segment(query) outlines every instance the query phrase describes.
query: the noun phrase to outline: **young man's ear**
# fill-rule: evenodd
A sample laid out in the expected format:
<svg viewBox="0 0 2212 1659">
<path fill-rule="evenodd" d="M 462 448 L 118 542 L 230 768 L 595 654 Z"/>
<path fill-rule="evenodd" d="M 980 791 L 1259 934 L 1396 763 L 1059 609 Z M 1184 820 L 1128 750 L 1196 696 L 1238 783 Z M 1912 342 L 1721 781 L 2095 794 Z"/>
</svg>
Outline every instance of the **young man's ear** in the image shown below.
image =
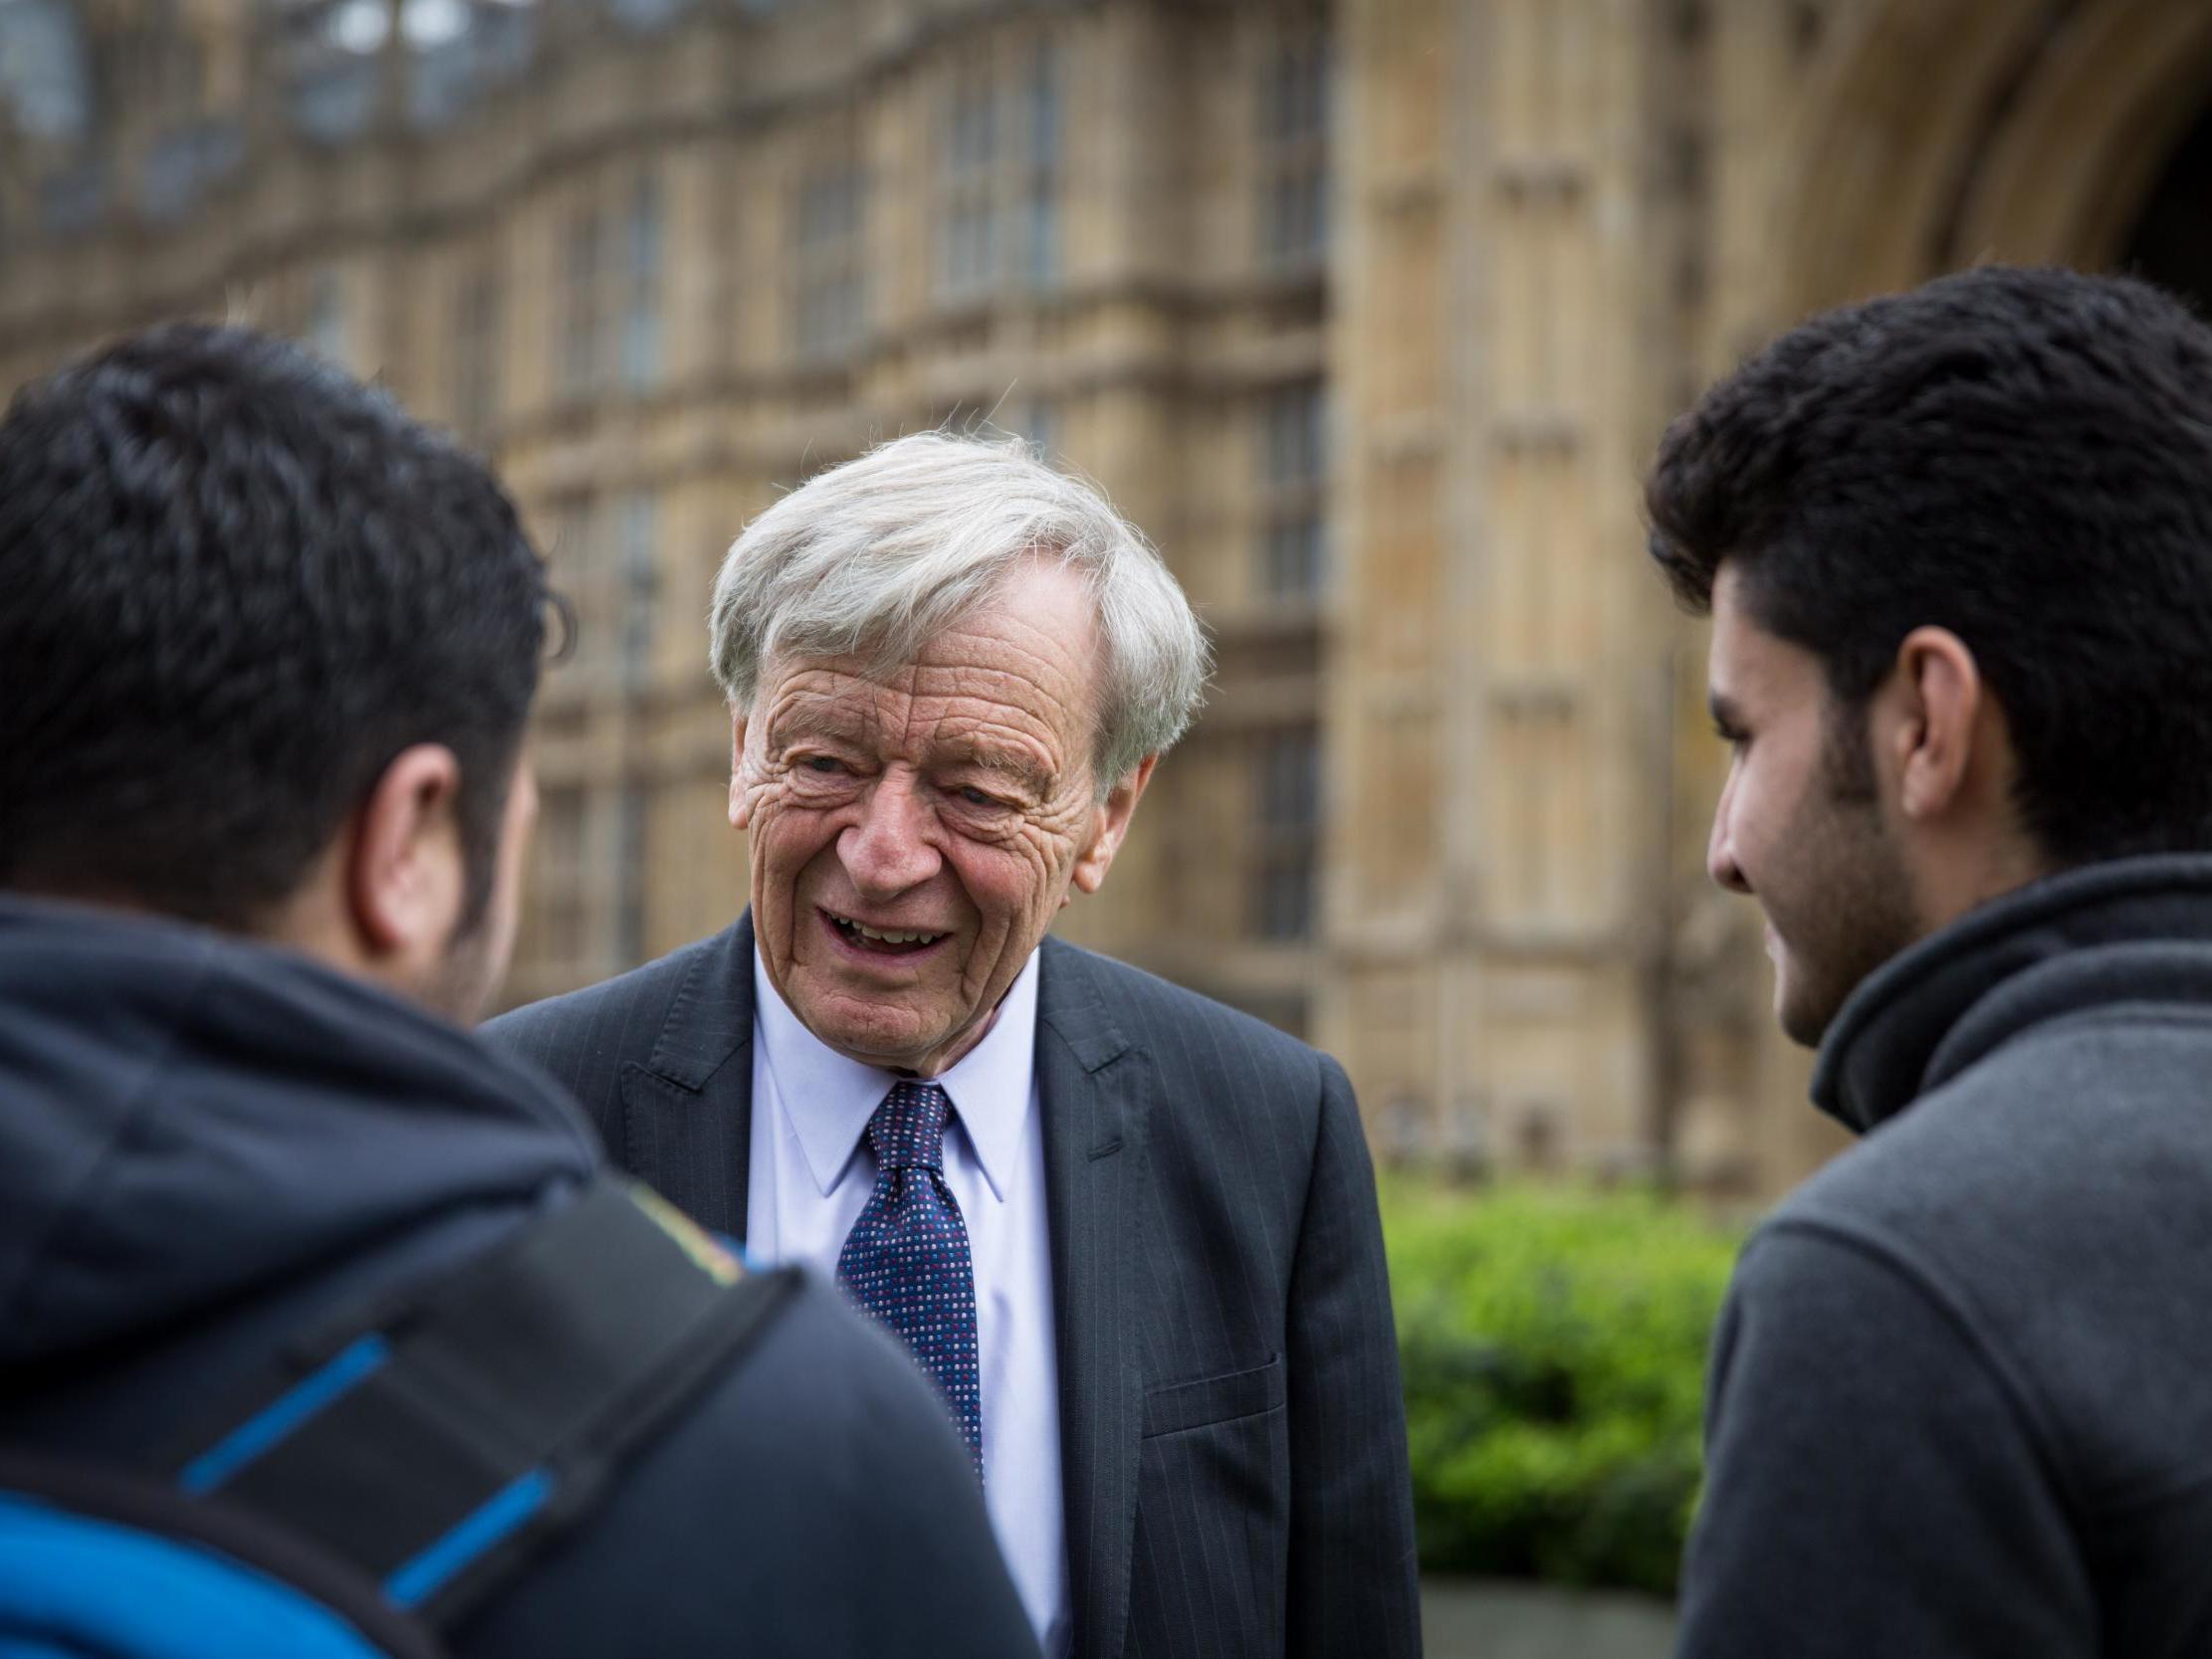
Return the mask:
<svg viewBox="0 0 2212 1659">
<path fill-rule="evenodd" d="M 1900 706 L 1889 736 L 1897 768 L 1899 808 L 1907 818 L 1924 821 L 1944 815 L 1973 783 L 1977 761 L 1985 771 L 1991 756 L 1976 749 L 1987 742 L 1983 718 L 1987 699 L 1971 650 L 1950 630 L 1929 626 L 1913 630 L 1899 646 L 1895 676 Z"/>
<path fill-rule="evenodd" d="M 1147 755 L 1118 782 L 1097 811 L 1089 841 L 1079 853 L 1072 874 L 1072 887 L 1088 896 L 1099 891 L 1129 827 L 1136 805 L 1147 787 L 1159 756 Z"/>
<path fill-rule="evenodd" d="M 343 881 L 348 913 L 365 959 L 388 964 L 404 977 L 415 967 L 439 962 L 460 920 L 466 900 L 466 868 L 458 817 L 459 763 L 451 748 L 426 742 L 404 749 L 384 770 L 355 816 Z"/>
</svg>

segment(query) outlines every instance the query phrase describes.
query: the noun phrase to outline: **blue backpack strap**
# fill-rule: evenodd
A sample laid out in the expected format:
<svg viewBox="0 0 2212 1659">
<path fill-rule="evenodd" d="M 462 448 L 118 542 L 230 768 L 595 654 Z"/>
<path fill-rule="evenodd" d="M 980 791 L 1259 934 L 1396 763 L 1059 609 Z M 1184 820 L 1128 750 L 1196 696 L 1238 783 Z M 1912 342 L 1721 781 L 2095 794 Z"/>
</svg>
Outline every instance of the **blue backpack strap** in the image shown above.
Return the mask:
<svg viewBox="0 0 2212 1659">
<path fill-rule="evenodd" d="M 426 1626 L 390 1605 L 374 1582 L 282 1527 L 227 1505 L 191 1499 L 164 1481 L 0 1449 L 0 1659 L 96 1654 L 150 1659 L 200 1659 L 217 1651 L 229 1659 L 440 1659 L 441 1648 Z"/>
<path fill-rule="evenodd" d="M 748 1274 L 736 1258 L 644 1187 L 608 1176 L 423 1291 L 319 1338 L 255 1390 L 251 1407 L 177 1461 L 176 1484 L 189 1496 L 235 1503 L 297 1532 L 380 1584 L 385 1600 L 442 1628 L 458 1618 L 553 1535 L 589 1509 L 613 1469 L 727 1366 L 797 1283 L 793 1273 Z"/>
</svg>

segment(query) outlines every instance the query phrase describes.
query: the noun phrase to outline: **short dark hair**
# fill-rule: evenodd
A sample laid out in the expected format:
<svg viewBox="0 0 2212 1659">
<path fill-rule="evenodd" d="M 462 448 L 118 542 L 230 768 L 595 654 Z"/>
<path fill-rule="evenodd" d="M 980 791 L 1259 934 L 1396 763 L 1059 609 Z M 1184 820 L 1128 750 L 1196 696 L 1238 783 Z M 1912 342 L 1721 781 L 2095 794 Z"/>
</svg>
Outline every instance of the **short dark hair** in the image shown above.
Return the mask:
<svg viewBox="0 0 2212 1659">
<path fill-rule="evenodd" d="M 2137 280 L 1994 266 L 1817 316 L 1779 337 L 1711 390 L 1667 431 L 1646 490 L 1652 551 L 1685 604 L 1704 612 L 1723 562 L 1738 570 L 1746 611 L 1760 626 L 1822 658 L 1831 695 L 1847 710 L 1863 707 L 1914 627 L 1939 624 L 1962 638 L 2007 719 L 2020 765 L 2016 806 L 2045 854 L 2061 864 L 2212 845 L 2212 333 L 2178 301 Z"/>
<path fill-rule="evenodd" d="M 132 335 L 18 392 L 0 428 L 0 886 L 113 899 L 243 931 L 292 894 L 397 753 L 421 741 L 450 746 L 461 766 L 456 818 L 467 858 L 469 919 L 481 914 L 491 889 L 496 844 L 547 640 L 547 572 L 496 480 L 456 445 L 306 349 L 240 328 L 179 322 Z"/>
</svg>

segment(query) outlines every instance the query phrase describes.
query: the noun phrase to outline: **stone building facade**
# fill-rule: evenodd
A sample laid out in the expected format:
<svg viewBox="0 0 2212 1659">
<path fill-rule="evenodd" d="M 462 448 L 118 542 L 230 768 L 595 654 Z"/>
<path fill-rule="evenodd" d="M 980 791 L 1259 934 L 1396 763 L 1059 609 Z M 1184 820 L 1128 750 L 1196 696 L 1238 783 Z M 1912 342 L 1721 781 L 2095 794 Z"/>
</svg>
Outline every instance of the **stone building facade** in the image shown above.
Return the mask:
<svg viewBox="0 0 2212 1659">
<path fill-rule="evenodd" d="M 1771 1034 L 1754 913 L 1703 882 L 1704 823 L 1723 757 L 1703 728 L 1701 639 L 1642 565 L 1637 480 L 1663 421 L 1751 345 L 1804 311 L 1990 257 L 2131 268 L 2212 291 L 2212 11 L 2197 0 L 11 0 L 0 12 L 0 82 L 15 115 L 0 179 L 0 376 L 15 382 L 102 335 L 167 314 L 235 314 L 300 333 L 485 449 L 509 479 L 580 615 L 575 653 L 550 675 L 536 742 L 545 803 L 514 998 L 595 979 L 723 925 L 744 900 L 743 849 L 723 820 L 729 727 L 704 669 L 707 584 L 729 538 L 778 491 L 879 437 L 943 422 L 1020 432 L 1099 481 L 1160 545 L 1216 633 L 1221 670 L 1205 719 L 1161 772 L 1106 894 L 1067 913 L 1067 933 L 1294 1028 L 1347 1060 L 1383 1152 L 1502 1165 L 1673 1173 L 1716 1193 L 1771 1195 L 1837 1143 L 1802 1102 L 1805 1063 Z"/>
</svg>

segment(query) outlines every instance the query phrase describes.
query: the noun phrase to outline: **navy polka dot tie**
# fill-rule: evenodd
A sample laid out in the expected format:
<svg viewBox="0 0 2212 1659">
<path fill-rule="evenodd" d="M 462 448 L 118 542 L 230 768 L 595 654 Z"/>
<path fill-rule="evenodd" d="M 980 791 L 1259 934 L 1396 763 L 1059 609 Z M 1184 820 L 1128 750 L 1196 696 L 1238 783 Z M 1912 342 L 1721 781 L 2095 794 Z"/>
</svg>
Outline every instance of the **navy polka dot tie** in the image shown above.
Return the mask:
<svg viewBox="0 0 2212 1659">
<path fill-rule="evenodd" d="M 983 1471 L 977 1318 L 970 1246 L 961 1211 L 943 1175 L 943 1140 L 951 1105 L 947 1092 L 935 1083 L 903 1082 L 895 1085 L 870 1121 L 866 1134 L 878 1163 L 874 1190 L 841 1249 L 836 1276 L 862 1308 L 877 1317 L 906 1343 L 944 1394 L 981 1480 Z"/>
</svg>

